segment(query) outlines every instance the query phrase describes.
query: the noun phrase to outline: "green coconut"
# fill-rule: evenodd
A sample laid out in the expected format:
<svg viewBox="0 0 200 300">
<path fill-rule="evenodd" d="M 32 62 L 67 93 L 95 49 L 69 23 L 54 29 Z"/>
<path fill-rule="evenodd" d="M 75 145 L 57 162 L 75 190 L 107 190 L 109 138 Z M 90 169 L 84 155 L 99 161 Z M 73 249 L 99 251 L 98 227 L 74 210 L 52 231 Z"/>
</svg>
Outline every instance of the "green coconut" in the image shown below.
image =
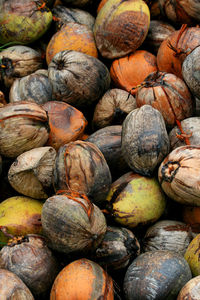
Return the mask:
<svg viewBox="0 0 200 300">
<path fill-rule="evenodd" d="M 43 3 L 42 1 L 20 0 L 0 0 L 0 44 L 19 44 L 28 44 L 33 42 L 38 39 L 46 32 L 50 25 L 52 20 L 52 14 L 49 8 L 45 4 L 44 8 L 42 5 Z"/>
</svg>

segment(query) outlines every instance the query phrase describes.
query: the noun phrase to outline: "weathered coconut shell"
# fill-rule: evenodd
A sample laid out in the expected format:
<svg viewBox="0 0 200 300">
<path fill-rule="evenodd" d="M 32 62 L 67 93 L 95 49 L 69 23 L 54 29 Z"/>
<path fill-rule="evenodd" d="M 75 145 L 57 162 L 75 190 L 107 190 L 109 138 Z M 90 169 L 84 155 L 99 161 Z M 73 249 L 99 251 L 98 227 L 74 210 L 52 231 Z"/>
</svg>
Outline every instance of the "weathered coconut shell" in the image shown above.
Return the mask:
<svg viewBox="0 0 200 300">
<path fill-rule="evenodd" d="M 52 14 L 49 8 L 45 6 L 43 9 L 39 9 L 43 3 L 40 1 L 8 0 L 4 0 L 0 2 L 0 24 L 1 28 L 0 43 L 5 44 L 11 42 L 16 44 L 20 43 L 24 44 L 28 44 L 38 39 L 46 32 L 50 25 L 52 20 Z"/>
<path fill-rule="evenodd" d="M 27 286 L 33 294 L 35 296 L 41 299 L 42 297 L 47 296 L 53 282 L 59 271 L 59 267 L 58 263 L 53 255 L 51 251 L 47 246 L 45 240 L 42 236 L 36 235 L 26 235 L 21 241 L 15 242 L 10 242 L 8 246 L 3 247 L 0 252 L 0 268 L 9 270 L 18 276 Z"/>
<path fill-rule="evenodd" d="M 75 51 L 66 50 L 58 53 L 55 55 L 48 67 L 48 75 L 51 83 L 53 87 L 53 99 L 66 102 L 78 108 L 85 106 L 88 108 L 89 106 L 99 100 L 108 89 L 110 85 L 110 76 L 109 71 L 105 65 L 98 59 L 83 53 Z"/>
<path fill-rule="evenodd" d="M 140 245 L 137 239 L 133 233 L 128 228 L 121 227 L 108 226 L 106 232 L 102 241 L 97 248 L 91 258 L 99 264 L 105 269 L 109 270 L 111 272 L 122 269 L 128 266 L 133 259 L 140 254 Z"/>
<path fill-rule="evenodd" d="M 34 74 L 31 74 L 15 80 L 12 85 L 10 89 L 9 96 L 9 101 L 12 102 L 22 101 L 24 100 L 31 101 L 35 101 L 35 102 L 40 105 L 52 100 L 52 86 L 47 76 L 40 74 L 32 73 Z"/>
<path fill-rule="evenodd" d="M 168 300 L 176 299 L 177 296 L 182 287 L 192 278 L 192 275 L 188 264 L 181 254 L 180 254 L 165 250 L 159 250 L 147 252 L 138 256 L 132 263 L 128 268 L 125 275 L 123 288 L 124 288 L 125 299 L 129 300 L 144 299 L 163 299 Z"/>
<path fill-rule="evenodd" d="M 35 148 L 25 152 L 18 156 L 11 166 L 8 172 L 8 179 L 12 187 L 21 194 L 37 199 L 44 199 L 48 197 L 49 190 L 52 184 L 52 178 L 54 163 L 56 155 L 56 150 L 52 147 L 38 147 L 40 148 Z"/>
<path fill-rule="evenodd" d="M 200 17 L 199 13 L 200 9 L 200 5 L 199 1 L 193 0 L 159 0 L 159 6 L 163 16 L 167 16 L 167 18 L 171 21 L 175 23 L 188 24 L 193 24 L 200 21 Z"/>
<path fill-rule="evenodd" d="M 160 112 L 149 105 L 144 105 L 140 108 L 138 108 L 129 113 L 123 123 L 122 128 L 122 152 L 125 160 L 131 169 L 138 173 L 142 175 L 151 175 L 154 170 L 169 152 L 169 140 L 164 120 Z"/>
<path fill-rule="evenodd" d="M 65 299 L 67 294 L 67 299 L 74 299 L 78 300 L 89 299 L 97 299 L 114 300 L 114 283 L 112 279 L 106 271 L 100 266 L 96 263 L 88 259 L 84 258 L 81 258 L 73 261 L 63 268 L 56 278 L 52 287 L 50 295 L 50 300 L 59 299 Z"/>
<path fill-rule="evenodd" d="M 4 93 L 1 91 L 0 92 L 0 107 L 4 106 L 4 105 L 8 103 L 6 102 Z"/>
<path fill-rule="evenodd" d="M 180 133 L 182 132 L 180 130 L 176 125 L 169 133 L 170 145 L 172 150 L 173 150 L 178 147 L 183 146 L 187 143 L 186 142 L 184 136 L 186 136 L 191 145 L 200 145 L 200 118 L 198 117 L 189 117 L 191 118 L 187 118 L 181 121 L 181 126 L 183 130 L 185 133 L 185 135 Z"/>
<path fill-rule="evenodd" d="M 46 51 L 46 60 L 48 65 L 51 62 L 53 57 L 59 52 L 66 50 L 72 50 L 84 53 L 86 54 L 97 58 L 98 54 L 95 42 L 94 37 L 93 31 L 87 26 L 86 25 L 74 22 L 71 22 L 64 24 L 51 38 L 47 46 Z"/>
<path fill-rule="evenodd" d="M 143 46 L 150 50 L 151 51 L 156 54 L 162 42 L 166 39 L 167 39 L 170 34 L 175 31 L 175 28 L 170 24 L 161 20 L 151 20 L 150 23 L 149 29 Z"/>
<path fill-rule="evenodd" d="M 147 229 L 143 241 L 143 251 L 145 252 L 149 251 L 162 250 L 167 250 L 179 253 L 184 255 L 187 248 L 189 244 L 192 240 L 194 238 L 194 234 L 192 234 L 190 226 L 189 226 L 182 222 L 173 220 L 162 220 L 157 222 L 153 225 Z"/>
<path fill-rule="evenodd" d="M 138 108 L 145 104 L 150 105 L 161 112 L 162 115 L 168 128 L 172 128 L 176 124 L 176 120 L 180 121 L 184 119 L 192 116 L 194 112 L 194 102 L 191 94 L 189 89 L 183 80 L 179 78 L 175 75 L 170 73 L 160 72 L 153 72 L 147 77 L 145 79 L 138 90 L 136 96 L 136 101 Z"/>
<path fill-rule="evenodd" d="M 74 107 L 68 104 L 61 101 L 51 101 L 45 103 L 42 107 L 47 112 L 48 116 L 49 128 L 50 126 L 49 138 L 46 144 L 53 147 L 57 150 L 66 143 L 77 140 L 81 138 L 87 125 L 87 121 L 81 111 L 78 110 Z"/>
<path fill-rule="evenodd" d="M 19 45 L 16 45 L 3 50 L 0 53 L 0 58 L 2 63 L 5 67 L 1 70 L 1 79 L 6 87 L 10 88 L 15 79 L 23 77 L 30 74 L 34 72 L 42 67 L 42 61 L 41 54 L 36 50 L 31 48 L 31 47 Z"/>
<path fill-rule="evenodd" d="M 59 190 L 68 190 L 68 189 L 86 194 L 93 203 L 100 205 L 105 200 L 111 184 L 111 176 L 109 168 L 107 163 L 103 155 L 97 146 L 90 142 L 77 140 L 77 141 L 68 143 L 60 148 L 57 154 L 53 174 L 53 185 L 56 192 Z"/>
<path fill-rule="evenodd" d="M 132 228 L 139 226 L 141 227 L 145 225 L 151 224 L 157 221 L 161 216 L 164 212 L 166 206 L 166 202 L 165 197 L 156 178 L 153 177 L 151 178 L 144 176 L 131 172 L 130 172 L 123 175 L 114 182 L 112 184 L 109 192 L 107 198 L 106 197 L 107 202 L 105 206 L 113 220 L 118 223 L 125 227 Z"/>
<path fill-rule="evenodd" d="M 28 101 L 21 102 L 7 104 L 0 108 L 0 154 L 5 156 L 14 158 L 26 151 L 27 151 L 36 147 L 40 147 L 44 145 L 48 139 L 49 134 L 48 131 L 48 121 L 46 111 L 37 104 L 33 102 L 26 102 Z"/>
<path fill-rule="evenodd" d="M 177 300 L 196 300 L 200 299 L 200 276 L 196 276 L 190 280 L 183 286 L 178 295 Z"/>
<path fill-rule="evenodd" d="M 95 108 L 92 123 L 93 127 L 97 129 L 103 128 L 103 127 L 111 125 L 121 125 L 123 122 L 128 113 L 130 112 L 137 107 L 136 101 L 134 97 L 126 91 L 116 88 L 115 88 L 107 90 L 101 99 L 100 99 Z"/>
<path fill-rule="evenodd" d="M 118 58 L 128 54 L 135 51 L 143 42 L 146 37 L 148 31 L 150 20 L 150 14 L 149 9 L 145 2 L 141 0 L 133 0 L 125 1 L 121 2 L 120 0 L 110 0 L 105 3 L 97 15 L 94 26 L 94 34 L 96 42 L 97 47 L 103 57 L 110 59 Z"/>
<path fill-rule="evenodd" d="M 0 297 L 2 300 L 4 299 L 23 300 L 34 300 L 34 298 L 32 294 L 28 288 L 18 276 L 13 273 L 9 271 L 4 269 L 0 269 Z"/>
<path fill-rule="evenodd" d="M 96 145 L 100 150 L 104 156 L 110 169 L 112 176 L 116 176 L 120 174 L 121 175 L 130 170 L 122 154 L 121 147 L 121 138 L 122 126 L 120 125 L 114 125 L 110 126 L 107 126 L 96 131 L 89 136 L 85 141 L 90 142 Z"/>
<path fill-rule="evenodd" d="M 93 204 L 80 194 L 66 191 L 66 194 L 53 196 L 47 199 L 44 204 L 42 210 L 42 215 L 41 219 L 42 221 L 43 235 L 46 236 L 49 247 L 57 251 L 65 253 L 65 254 L 77 252 L 84 253 L 94 251 L 103 238 L 107 227 L 105 217 L 99 208 Z"/>
<path fill-rule="evenodd" d="M 200 63 L 199 59 L 200 53 L 200 46 L 198 47 L 196 47 L 185 59 L 182 65 L 182 72 L 183 78 L 188 86 L 194 97 L 200 98 Z"/>
<path fill-rule="evenodd" d="M 95 18 L 88 12 L 84 10 L 76 8 L 66 7 L 62 5 L 56 5 L 52 10 L 53 16 L 57 18 L 58 20 L 56 23 L 58 29 L 64 24 L 71 22 L 74 22 L 82 24 L 88 26 L 92 31 L 95 22 Z"/>
<path fill-rule="evenodd" d="M 185 146 L 181 146 L 170 152 L 168 156 L 163 160 L 159 168 L 158 172 L 158 176 L 160 184 L 162 188 L 167 195 L 174 200 L 184 204 L 195 206 L 200 206 L 200 188 L 199 184 L 200 178 L 200 146 L 190 145 Z"/>
</svg>

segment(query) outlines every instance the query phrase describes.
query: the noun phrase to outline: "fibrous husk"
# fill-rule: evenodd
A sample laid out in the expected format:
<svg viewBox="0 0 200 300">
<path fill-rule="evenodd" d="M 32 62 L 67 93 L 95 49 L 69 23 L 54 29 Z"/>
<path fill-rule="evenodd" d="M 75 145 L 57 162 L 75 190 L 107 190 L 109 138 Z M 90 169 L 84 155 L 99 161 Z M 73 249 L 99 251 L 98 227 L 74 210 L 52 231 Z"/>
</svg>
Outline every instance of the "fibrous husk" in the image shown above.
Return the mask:
<svg viewBox="0 0 200 300">
<path fill-rule="evenodd" d="M 37 104 L 33 102 L 23 101 L 25 102 L 20 101 L 20 102 L 8 104 L 0 108 L 0 154 L 5 155 L 3 156 L 14 158 L 26 151 L 27 151 L 36 147 L 40 147 L 44 145 L 48 139 L 49 134 L 48 131 L 48 120 L 47 115 L 44 109 Z"/>
<path fill-rule="evenodd" d="M 130 112 L 137 107 L 136 101 L 134 97 L 126 91 L 116 88 L 115 88 L 107 90 L 101 99 L 100 99 L 95 108 L 92 122 L 92 126 L 97 129 L 98 129 L 111 125 L 121 125 L 123 122 L 128 113 Z"/>
<path fill-rule="evenodd" d="M 192 116 L 194 112 L 194 101 L 190 91 L 188 87 L 183 80 L 179 78 L 175 75 L 170 73 L 162 72 L 153 72 L 147 77 L 145 79 L 138 90 L 136 96 L 136 101 L 138 108 L 145 104 L 150 105 L 156 109 L 159 110 L 163 117 L 168 128 L 172 128 L 176 124 L 176 120 L 180 121 L 184 119 Z"/>
<path fill-rule="evenodd" d="M 170 152 L 168 156 L 163 160 L 159 168 L 158 172 L 158 176 L 160 184 L 162 188 L 167 195 L 174 200 L 183 204 L 191 205 L 196 206 L 200 206 L 200 188 L 199 184 L 200 178 L 200 146 L 190 145 L 186 145 L 177 148 Z"/>
<path fill-rule="evenodd" d="M 42 218 L 41 216 L 43 232 L 47 239 L 48 246 L 55 250 L 66 254 L 73 253 L 84 253 L 94 251 L 102 240 L 107 228 L 105 217 L 99 208 L 88 200 L 88 198 L 83 194 L 70 191 L 64 191 L 63 194 L 55 195 L 47 199 L 44 204 L 42 210 Z"/>
<path fill-rule="evenodd" d="M 168 19 L 176 24 L 178 23 L 185 24 L 194 24 L 200 21 L 200 17 L 199 13 L 200 9 L 200 5 L 199 1 L 193 0 L 159 0 L 159 5 L 161 12 L 163 16 L 167 16 Z"/>
<path fill-rule="evenodd" d="M 183 78 L 185 81 L 194 97 L 200 98 L 200 63 L 199 59 L 200 53 L 200 46 L 198 47 L 197 47 L 189 54 L 188 55 L 183 62 L 182 67 L 182 72 Z"/>
<path fill-rule="evenodd" d="M 151 178 L 144 176 L 131 172 L 126 173 L 112 183 L 110 190 L 106 199 L 107 201 L 105 206 L 113 220 L 118 223 L 125 227 L 132 228 L 139 226 L 141 227 L 145 225 L 151 224 L 157 221 L 161 216 L 164 212 L 166 205 L 166 201 L 165 196 L 156 178 L 154 177 Z"/>
<path fill-rule="evenodd" d="M 167 39 L 170 34 L 175 31 L 175 28 L 170 24 L 161 20 L 152 20 L 151 19 L 149 28 L 148 33 L 144 42 L 144 46 L 154 53 L 157 54 L 159 48 L 162 42 L 166 39 Z"/>
<path fill-rule="evenodd" d="M 10 88 L 15 79 L 23 77 L 28 75 L 34 72 L 42 67 L 42 61 L 41 54 L 36 50 L 31 48 L 31 47 L 19 45 L 15 45 L 17 46 L 8 47 L 8 48 L 1 51 L 0 54 L 1 63 L 4 67 L 0 69 L 1 73 L 1 79 L 4 84 L 7 88 Z"/>
<path fill-rule="evenodd" d="M 52 20 L 52 14 L 49 8 L 46 6 L 42 8 L 43 2 L 40 0 L 29 1 L 19 0 L 1 0 L 0 5 L 0 24 L 1 28 L 0 43 L 5 44 L 11 42 L 16 44 L 20 43 L 24 44 L 28 44 L 33 42 L 38 39 L 46 32 L 50 25 Z"/>
<path fill-rule="evenodd" d="M 128 268 L 125 275 L 124 279 L 123 290 L 124 288 L 125 299 L 129 300 L 144 299 L 176 299 L 177 296 L 182 287 L 192 278 L 191 270 L 188 264 L 182 255 L 177 253 L 166 250 L 157 250 L 155 251 L 150 251 L 142 254 L 137 257 Z"/>
<path fill-rule="evenodd" d="M 56 155 L 56 150 L 52 147 L 38 147 L 40 148 L 35 148 L 25 152 L 18 156 L 11 166 L 8 172 L 8 179 L 11 185 L 18 193 L 37 199 L 43 199 L 48 198 L 48 194 L 52 183 L 52 178 L 54 163 Z"/>
<path fill-rule="evenodd" d="M 178 295 L 177 300 L 184 300 L 188 298 L 190 300 L 196 300 L 200 299 L 200 276 L 196 276 L 190 280 L 183 286 Z"/>
<path fill-rule="evenodd" d="M 188 263 L 190 267 L 193 277 L 200 275 L 200 264 L 199 260 L 200 250 L 199 246 L 200 244 L 200 234 L 197 234 L 190 243 L 187 248 L 185 252 L 184 257 Z"/>
<path fill-rule="evenodd" d="M 63 145 L 76 140 L 81 139 L 82 136 L 87 125 L 87 121 L 84 116 L 83 113 L 74 107 L 64 102 L 60 101 L 48 101 L 41 107 L 47 112 L 48 116 L 48 121 L 50 129 L 49 136 L 47 144 L 53 147 L 57 150 Z"/>
<path fill-rule="evenodd" d="M 75 51 L 66 50 L 60 52 L 55 55 L 48 67 L 48 75 L 51 83 L 53 87 L 53 99 L 66 102 L 78 108 L 83 107 L 89 107 L 101 98 L 110 86 L 110 76 L 109 71 L 105 65 L 98 59 L 81 52 Z"/>
<path fill-rule="evenodd" d="M 32 73 L 34 74 L 31 74 L 15 80 L 12 85 L 9 92 L 9 102 L 25 101 L 25 100 L 29 101 L 33 101 L 40 105 L 52 100 L 52 86 L 47 76 L 40 74 Z"/>
<path fill-rule="evenodd" d="M 189 244 L 195 236 L 191 231 L 191 227 L 183 222 L 172 220 L 162 220 L 157 222 L 153 225 L 147 229 L 143 241 L 143 251 L 145 252 L 149 251 L 162 250 L 167 250 L 179 253 L 184 255 L 187 248 Z"/>
<path fill-rule="evenodd" d="M 125 160 L 131 169 L 138 173 L 142 175 L 148 176 L 152 174 L 154 170 L 169 152 L 170 145 L 165 123 L 163 117 L 160 112 L 156 109 L 149 105 L 144 105 L 140 108 L 138 108 L 129 113 L 123 123 L 122 128 L 122 152 Z"/>
<path fill-rule="evenodd" d="M 184 136 L 188 139 L 189 143 L 193 145 L 200 145 L 200 118 L 198 117 L 189 117 L 191 118 L 187 118 L 181 121 L 181 127 L 185 134 L 182 134 L 178 126 L 175 126 L 169 133 L 169 135 L 171 150 L 173 150 L 178 147 L 183 146 L 186 144 Z"/>
<path fill-rule="evenodd" d="M 140 245 L 137 239 L 133 233 L 128 229 L 124 227 L 120 227 L 108 226 L 106 233 L 102 241 L 97 248 L 92 256 L 93 261 L 94 260 L 104 268 L 112 272 L 116 270 L 120 270 L 128 266 L 133 259 L 140 254 Z"/>
<path fill-rule="evenodd" d="M 95 21 L 94 28 L 94 34 L 96 42 L 97 47 L 103 57 L 111 59 L 122 57 L 134 51 L 139 48 L 145 39 L 149 28 L 150 18 L 150 12 L 148 7 L 144 1 L 140 0 L 132 0 L 126 1 L 114 0 L 110 0 L 105 3 L 98 13 Z"/>
<path fill-rule="evenodd" d="M 87 141 L 92 143 L 96 145 L 100 150 L 104 156 L 110 169 L 112 176 L 117 177 L 123 174 L 130 169 L 124 158 L 122 154 L 121 147 L 121 138 L 122 126 L 120 125 L 113 125 L 111 126 L 107 126 L 96 131 L 91 134 L 86 140 Z"/>
<path fill-rule="evenodd" d="M 90 260 L 85 258 L 81 258 L 72 262 L 63 268 L 56 278 L 52 287 L 50 296 L 50 300 L 59 299 L 65 299 L 66 295 L 68 299 L 74 299 L 78 300 L 89 299 L 97 299 L 114 300 L 114 283 L 112 279 L 109 275 L 101 266 L 94 262 Z"/>
<path fill-rule="evenodd" d="M 46 60 L 48 65 L 52 60 L 55 55 L 60 52 L 66 50 L 72 50 L 83 53 L 96 58 L 98 57 L 98 53 L 95 42 L 94 37 L 93 31 L 87 26 L 83 24 L 77 23 L 73 21 L 65 24 L 52 36 L 47 46 L 46 51 Z"/>
<path fill-rule="evenodd" d="M 66 7 L 62 5 L 56 5 L 52 10 L 53 16 L 57 18 L 58 19 L 56 23 L 57 28 L 59 29 L 62 25 L 70 22 L 74 22 L 82 24 L 88 26 L 92 31 L 95 22 L 95 18 L 88 12 L 84 10 L 76 8 Z"/>
<path fill-rule="evenodd" d="M 40 201 L 32 198 L 19 195 L 20 196 L 14 196 L 9 198 L 5 200 L 0 203 L 0 228 L 5 227 L 7 233 L 13 236 L 23 235 L 30 234 L 42 234 L 41 213 L 43 203 Z M 0 232 L 0 239 L 1 247 L 10 238 L 1 231 Z"/>
<path fill-rule="evenodd" d="M 58 263 L 53 255 L 51 251 L 47 246 L 44 237 L 37 235 L 31 235 L 29 234 L 24 237 L 18 238 L 18 241 L 9 241 L 8 245 L 3 247 L 0 252 L 0 268 L 6 269 L 12 272 L 18 276 L 27 286 L 33 294 L 35 296 L 41 299 L 46 299 L 42 297 L 48 296 L 47 292 L 48 292 L 59 271 L 59 267 Z"/>
<path fill-rule="evenodd" d="M 106 161 L 102 153 L 97 146 L 92 143 L 85 141 L 77 140 L 77 141 L 68 143 L 60 148 L 57 154 L 53 174 L 53 185 L 56 192 L 59 190 L 68 190 L 68 189 L 86 194 L 92 202 L 100 206 L 105 199 L 109 190 L 111 183 L 111 177 L 110 170 Z"/>
<path fill-rule="evenodd" d="M 9 271 L 4 269 L 0 269 L 0 298 L 3 299 L 25 300 L 34 300 L 34 298 L 32 294 L 28 288 L 18 276 L 13 273 Z"/>
</svg>

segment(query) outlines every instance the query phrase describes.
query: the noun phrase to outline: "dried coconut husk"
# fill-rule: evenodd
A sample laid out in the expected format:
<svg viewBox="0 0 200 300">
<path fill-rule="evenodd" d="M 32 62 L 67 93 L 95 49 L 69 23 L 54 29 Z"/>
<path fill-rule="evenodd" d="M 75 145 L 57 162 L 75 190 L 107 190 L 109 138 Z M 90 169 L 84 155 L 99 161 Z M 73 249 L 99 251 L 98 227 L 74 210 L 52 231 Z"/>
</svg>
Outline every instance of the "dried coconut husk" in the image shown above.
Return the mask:
<svg viewBox="0 0 200 300">
<path fill-rule="evenodd" d="M 28 300 L 34 300 L 34 298 L 31 292 L 28 288 L 18 276 L 13 273 L 9 271 L 4 269 L 0 269 L 0 298 L 3 299 L 8 299 L 23 300 L 21 299 Z"/>
<path fill-rule="evenodd" d="M 33 101 L 40 105 L 45 103 L 48 101 L 52 100 L 52 86 L 47 76 L 40 74 L 32 73 L 34 74 L 31 74 L 15 80 L 12 85 L 9 92 L 9 102 L 14 102 L 27 100 L 29 101 Z"/>
<path fill-rule="evenodd" d="M 163 117 L 168 128 L 172 127 L 179 121 L 192 116 L 194 112 L 194 101 L 189 89 L 183 80 L 179 78 L 174 74 L 158 71 L 160 72 L 153 72 L 147 77 L 145 79 L 138 90 L 136 96 L 136 101 L 138 108 L 146 104 L 151 106 L 160 111 Z"/>
<path fill-rule="evenodd" d="M 93 128 L 98 129 L 111 125 L 121 125 L 123 122 L 128 113 L 132 111 L 133 109 L 137 108 L 136 100 L 135 99 L 131 94 L 126 91 L 116 88 L 115 88 L 107 90 L 101 99 L 100 99 L 95 108 L 93 116 L 92 124 Z"/>
<path fill-rule="evenodd" d="M 136 50 L 135 52 L 130 54 L 114 60 L 111 65 L 110 69 L 110 73 L 113 84 L 117 87 L 127 91 L 134 95 L 136 94 L 137 88 L 133 88 L 141 84 L 148 75 L 153 72 L 158 70 L 156 60 L 156 56 L 148 51 L 144 50 Z"/>
<path fill-rule="evenodd" d="M 132 260 L 140 254 L 140 245 L 136 237 L 132 232 L 132 231 L 124 227 L 108 226 L 106 233 L 102 241 L 97 248 L 91 258 L 94 260 L 104 268 L 110 272 L 114 272 L 117 270 L 123 269 L 129 265 Z"/>
<path fill-rule="evenodd" d="M 58 5 L 52 9 L 53 17 L 56 18 L 56 26 L 58 31 L 62 25 L 70 22 L 74 22 L 82 24 L 88 26 L 90 30 L 93 30 L 95 19 L 90 13 L 84 10 L 76 8 L 66 7 L 62 5 Z"/>
<path fill-rule="evenodd" d="M 129 113 L 123 123 L 122 128 L 122 153 L 126 162 L 133 171 L 142 175 L 147 176 L 151 176 L 155 169 L 169 152 L 170 148 L 169 140 L 167 132 L 166 127 L 162 114 L 156 109 L 149 105 L 144 105 L 141 107 L 136 109 Z"/>
<path fill-rule="evenodd" d="M 200 9 L 200 5 L 199 1 L 193 0 L 159 0 L 159 4 L 160 10 L 163 16 L 167 16 L 167 18 L 171 21 L 176 24 L 178 23 L 185 24 L 194 24 L 199 22 L 200 20 L 200 13 L 199 15 Z"/>
<path fill-rule="evenodd" d="M 100 206 L 105 199 L 109 190 L 111 183 L 111 176 L 109 168 L 107 163 L 102 153 L 97 146 L 90 142 L 77 140 L 77 141 L 68 143 L 60 148 L 57 154 L 53 174 L 53 185 L 56 192 L 59 190 L 68 190 L 68 189 L 86 194 L 92 202 Z"/>
<path fill-rule="evenodd" d="M 198 183 L 200 180 L 200 146 L 190 145 L 182 146 L 170 152 L 168 156 L 164 159 L 159 168 L 158 172 L 158 176 L 160 184 L 162 188 L 167 195 L 174 200 L 183 204 L 195 206 L 200 206 L 200 187 Z"/>
<path fill-rule="evenodd" d="M 185 299 L 192 300 L 196 300 L 200 299 L 200 276 L 196 276 L 190 280 L 183 286 L 178 295 L 177 300 L 187 300 Z"/>
<path fill-rule="evenodd" d="M 196 145 L 200 145 L 200 118 L 198 117 L 190 117 L 192 118 L 187 118 L 183 120 L 180 122 L 182 130 L 182 133 L 178 126 L 175 126 L 169 133 L 170 144 L 171 150 L 173 150 L 178 147 L 183 146 L 187 144 Z"/>
<path fill-rule="evenodd" d="M 8 172 L 8 179 L 11 185 L 18 193 L 37 199 L 43 199 L 47 198 L 50 191 L 50 187 L 52 186 L 52 178 L 54 163 L 56 156 L 56 150 L 52 147 L 38 147 L 40 148 L 35 148 L 25 152 L 18 156 L 11 166 Z"/>
<path fill-rule="evenodd" d="M 107 228 L 106 220 L 102 212 L 97 206 L 90 202 L 88 198 L 83 194 L 69 190 L 67 191 L 61 191 L 60 194 L 52 196 L 46 200 L 43 206 L 41 220 L 42 222 L 43 234 L 47 239 L 48 246 L 54 250 L 67 254 L 72 253 L 87 253 L 95 250 L 96 248 L 102 240 Z"/>
<path fill-rule="evenodd" d="M 51 37 L 51 38 L 47 46 L 46 51 L 46 61 L 48 65 L 52 60 L 55 55 L 56 54 L 62 51 L 67 50 L 72 50 L 87 54 L 87 55 L 92 56 L 96 58 L 98 57 L 98 54 L 95 42 L 94 37 L 93 31 L 87 26 L 86 25 L 74 22 L 70 22 L 65 24 Z"/>
<path fill-rule="evenodd" d="M 72 262 L 63 268 L 56 278 L 52 287 L 50 296 L 50 300 L 59 299 L 66 299 L 66 294 L 68 299 L 74 299 L 78 300 L 89 299 L 93 299 L 102 300 L 100 299 L 109 300 L 114 300 L 114 283 L 112 279 L 108 274 L 101 266 L 94 262 L 90 260 L 85 258 L 81 258 Z"/>
<path fill-rule="evenodd" d="M 108 89 L 110 85 L 110 76 L 109 71 L 105 65 L 98 59 L 89 55 L 76 51 L 66 50 L 60 52 L 55 55 L 48 67 L 48 75 L 51 83 L 53 87 L 53 96 L 54 100 L 64 101 L 74 106 L 79 109 L 83 107 L 89 108 L 93 104 L 101 98 Z"/>
<path fill-rule="evenodd" d="M 3 247 L 0 252 L 0 268 L 9 270 L 18 276 L 27 286 L 33 294 L 37 299 L 46 299 L 45 296 L 47 297 L 52 284 L 59 271 L 59 265 L 51 251 L 47 246 L 44 237 L 37 235 L 33 235 L 29 234 L 24 237 L 19 237 L 9 241 L 7 246 Z"/>
<path fill-rule="evenodd" d="M 193 232 L 200 233 L 200 207 L 195 206 L 183 205 L 181 210 L 182 218 L 183 222 L 184 222 L 189 225 Z"/>
<path fill-rule="evenodd" d="M 157 54 L 159 48 L 162 42 L 166 39 L 167 39 L 170 34 L 175 31 L 175 28 L 170 24 L 161 20 L 151 20 L 150 23 L 150 25 L 147 36 L 143 44 L 143 47 L 146 47 L 150 51 L 155 54 Z"/>
<path fill-rule="evenodd" d="M 124 158 L 121 149 L 121 138 L 122 126 L 120 125 L 113 125 L 111 126 L 107 126 L 96 131 L 89 136 L 86 140 L 87 141 L 92 143 L 96 145 L 100 150 L 104 156 L 110 169 L 113 178 L 114 177 L 118 177 L 125 173 L 127 171 L 128 173 L 129 167 Z"/>
<path fill-rule="evenodd" d="M 131 264 L 128 268 L 125 275 L 123 287 L 125 299 L 129 300 L 138 299 L 176 299 L 177 296 L 182 287 L 192 278 L 192 275 L 188 264 L 182 255 L 177 253 L 166 250 L 158 250 L 146 252 L 138 256 Z"/>
<path fill-rule="evenodd" d="M 200 46 L 198 46 L 186 57 L 182 65 L 182 72 L 183 78 L 185 81 L 194 97 L 200 98 L 200 63 L 199 59 L 200 55 Z"/>
<path fill-rule="evenodd" d="M 8 104 L 0 108 L 0 154 L 5 155 L 3 156 L 14 158 L 26 151 L 27 151 L 36 147 L 41 147 L 47 142 L 49 134 L 48 131 L 48 120 L 47 115 L 44 109 L 37 104 L 33 102 L 24 101 L 20 101 L 20 102 Z"/>
<path fill-rule="evenodd" d="M 199 36 L 200 32 L 200 28 L 196 27 L 188 27 L 185 25 L 183 25 L 180 30 L 177 30 L 169 35 L 161 44 L 158 50 L 157 57 L 157 61 L 158 69 L 165 72 L 172 73 L 182 79 L 183 78 L 182 73 L 182 64 L 185 59 L 194 49 L 200 45 L 200 41 Z"/>
<path fill-rule="evenodd" d="M 179 253 L 184 255 L 187 248 L 190 243 L 195 235 L 192 231 L 190 226 L 182 222 L 173 220 L 162 220 L 157 222 L 153 225 L 147 229 L 142 242 L 143 246 L 142 248 L 144 252 L 150 251 L 161 250 L 167 250 Z"/>
<path fill-rule="evenodd" d="M 49 136 L 48 140 L 46 144 L 53 147 L 57 150 L 65 144 L 82 138 L 82 136 L 87 125 L 87 121 L 84 116 L 82 112 L 70 105 L 61 101 L 48 101 L 41 107 L 47 112 L 48 116 L 48 121 L 50 129 Z"/>
<path fill-rule="evenodd" d="M 1 107 L 7 104 L 6 100 L 5 99 L 4 93 L 1 91 L 0 92 L 0 107 Z"/>
<path fill-rule="evenodd" d="M 1 60 L 0 69 L 0 77 L 4 85 L 8 88 L 11 86 L 15 79 L 23 77 L 30 74 L 34 72 L 42 67 L 42 58 L 40 52 L 28 46 L 16 45 L 3 50 L 0 53 L 0 62 Z"/>
</svg>

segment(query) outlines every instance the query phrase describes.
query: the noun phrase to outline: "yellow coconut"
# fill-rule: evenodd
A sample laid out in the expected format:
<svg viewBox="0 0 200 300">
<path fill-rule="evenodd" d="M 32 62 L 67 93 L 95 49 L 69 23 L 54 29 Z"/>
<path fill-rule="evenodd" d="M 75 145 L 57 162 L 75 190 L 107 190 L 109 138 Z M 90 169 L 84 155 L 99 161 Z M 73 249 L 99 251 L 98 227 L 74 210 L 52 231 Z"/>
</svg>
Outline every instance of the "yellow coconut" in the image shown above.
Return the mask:
<svg viewBox="0 0 200 300">
<path fill-rule="evenodd" d="M 7 199 L 0 203 L 0 228 L 2 226 L 6 227 L 6 232 L 14 236 L 30 234 L 42 234 L 41 216 L 41 212 L 43 204 L 42 202 L 28 197 L 20 196 L 15 196 Z M 2 231 L 0 231 L 0 246 L 7 242 L 9 238 L 4 235 Z"/>
<path fill-rule="evenodd" d="M 117 0 L 108 0 L 99 11 L 95 21 L 94 28 L 94 34 L 96 42 L 97 47 L 103 57 L 110 59 L 118 58 L 126 55 L 134 51 L 140 47 L 147 35 L 150 23 L 150 12 L 148 7 L 143 0 L 129 0 L 125 1 Z"/>
<path fill-rule="evenodd" d="M 197 276 L 200 275 L 200 259 L 199 261 L 200 253 L 200 234 L 198 234 L 190 243 L 186 250 L 184 257 L 188 263 L 189 265 L 193 276 Z"/>
<path fill-rule="evenodd" d="M 130 175 L 124 180 L 119 180 L 112 184 L 110 191 L 107 196 L 108 206 L 108 210 L 110 209 L 112 215 L 116 221 L 126 227 L 132 228 L 140 225 L 144 225 L 152 223 L 156 221 L 160 218 L 164 211 L 166 204 L 165 196 L 162 191 L 156 178 L 150 178 L 133 173 L 131 181 L 130 179 Z"/>
</svg>

